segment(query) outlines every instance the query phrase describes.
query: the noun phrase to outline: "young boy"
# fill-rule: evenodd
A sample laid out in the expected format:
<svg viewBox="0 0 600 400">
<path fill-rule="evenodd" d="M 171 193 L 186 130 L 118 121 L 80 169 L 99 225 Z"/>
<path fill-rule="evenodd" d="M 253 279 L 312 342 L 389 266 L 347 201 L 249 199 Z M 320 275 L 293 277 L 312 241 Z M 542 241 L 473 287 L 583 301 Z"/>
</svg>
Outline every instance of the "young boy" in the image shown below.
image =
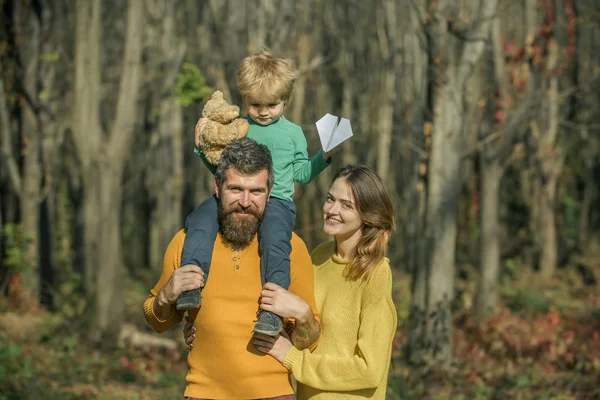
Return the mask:
<svg viewBox="0 0 600 400">
<path fill-rule="evenodd" d="M 295 222 L 296 208 L 292 199 L 295 181 L 304 184 L 309 183 L 331 163 L 329 155 L 320 151 L 312 158 L 308 158 L 307 143 L 301 128 L 287 120 L 283 115 L 292 93 L 294 84 L 299 74 L 291 61 L 274 57 L 270 52 L 263 51 L 244 58 L 236 74 L 237 86 L 248 114 L 246 118 L 249 124 L 248 137 L 268 147 L 272 155 L 274 170 L 274 187 L 258 232 L 261 255 L 261 275 L 262 285 L 270 281 L 288 290 L 290 282 L 290 270 L 291 236 Z M 217 219 L 218 211 L 217 199 L 213 195 L 201 204 L 186 220 L 187 233 L 184 244 L 181 265 L 195 264 L 203 270 L 205 282 L 208 282 L 213 246 L 219 228 Z M 279 334 L 283 327 L 282 319 L 270 312 L 259 310 L 254 331 L 273 336 Z M 177 310 L 197 308 L 201 305 L 200 289 L 181 293 L 177 303 Z M 207 162 L 203 154 L 196 148 L 196 153 L 201 157 L 207 167 L 214 173 L 216 168 Z"/>
</svg>

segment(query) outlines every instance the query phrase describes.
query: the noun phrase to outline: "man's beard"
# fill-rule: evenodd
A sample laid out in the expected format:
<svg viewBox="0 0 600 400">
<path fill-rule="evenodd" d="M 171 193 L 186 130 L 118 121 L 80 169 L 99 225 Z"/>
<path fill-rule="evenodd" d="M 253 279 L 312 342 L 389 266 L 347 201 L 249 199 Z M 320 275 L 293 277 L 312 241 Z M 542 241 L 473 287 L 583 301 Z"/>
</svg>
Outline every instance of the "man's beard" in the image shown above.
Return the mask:
<svg viewBox="0 0 600 400">
<path fill-rule="evenodd" d="M 221 202 L 219 202 L 218 209 L 219 214 L 220 232 L 224 239 L 235 247 L 243 248 L 250 244 L 256 233 L 265 213 L 260 213 L 255 209 L 251 207 L 244 209 L 240 205 L 235 206 L 230 209 L 225 209 Z M 235 213 L 242 211 L 247 212 L 243 216 Z"/>
</svg>

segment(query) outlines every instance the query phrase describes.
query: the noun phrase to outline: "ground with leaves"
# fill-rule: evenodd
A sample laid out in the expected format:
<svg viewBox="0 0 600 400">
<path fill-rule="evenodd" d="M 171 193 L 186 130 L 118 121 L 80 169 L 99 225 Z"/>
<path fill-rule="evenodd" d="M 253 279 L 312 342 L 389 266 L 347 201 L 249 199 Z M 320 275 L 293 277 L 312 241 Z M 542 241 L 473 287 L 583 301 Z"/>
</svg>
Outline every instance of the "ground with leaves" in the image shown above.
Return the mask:
<svg viewBox="0 0 600 400">
<path fill-rule="evenodd" d="M 455 364 L 446 371 L 434 371 L 407 366 L 403 359 L 407 334 L 406 321 L 409 299 L 404 295 L 409 289 L 409 280 L 398 273 L 394 291 L 401 323 L 395 340 L 389 382 L 388 399 L 589 399 L 600 398 L 600 292 L 597 285 L 584 285 L 577 272 L 561 270 L 554 281 L 542 284 L 533 273 L 519 273 L 519 280 L 507 278 L 502 282 L 503 300 L 502 311 L 482 326 L 470 318 L 473 299 L 472 277 L 457 284 L 461 295 L 457 302 L 455 313 L 456 328 L 454 334 Z M 0 315 L 0 399 L 60 400 L 91 399 L 182 399 L 186 371 L 185 350 L 179 328 L 166 334 L 181 344 L 177 350 L 155 352 L 137 348 L 97 349 L 90 346 L 82 334 L 86 319 L 80 314 L 85 308 L 68 290 L 63 294 L 60 312 L 52 314 L 40 311 L 23 313 L 7 312 Z M 140 282 L 129 282 L 131 296 L 126 300 L 129 311 L 128 319 L 140 329 L 145 329 L 140 307 L 145 295 Z"/>
</svg>

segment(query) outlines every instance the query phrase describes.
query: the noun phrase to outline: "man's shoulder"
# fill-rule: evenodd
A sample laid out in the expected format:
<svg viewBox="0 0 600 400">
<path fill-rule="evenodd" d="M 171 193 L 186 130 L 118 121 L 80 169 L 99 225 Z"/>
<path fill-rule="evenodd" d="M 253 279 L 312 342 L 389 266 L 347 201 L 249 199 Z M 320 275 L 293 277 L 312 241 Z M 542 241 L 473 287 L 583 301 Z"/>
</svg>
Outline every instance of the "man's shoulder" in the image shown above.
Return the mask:
<svg viewBox="0 0 600 400">
<path fill-rule="evenodd" d="M 165 252 L 165 261 L 170 260 L 180 260 L 183 249 L 183 246 L 186 234 L 185 230 L 182 229 L 176 233 L 173 237 L 169 243 Z M 174 265 L 179 265 L 179 262 L 174 262 Z"/>
<path fill-rule="evenodd" d="M 302 238 L 294 232 L 292 232 L 292 236 L 291 243 L 293 252 L 294 251 L 299 251 L 306 252 L 308 255 L 308 250 L 306 244 Z"/>
</svg>

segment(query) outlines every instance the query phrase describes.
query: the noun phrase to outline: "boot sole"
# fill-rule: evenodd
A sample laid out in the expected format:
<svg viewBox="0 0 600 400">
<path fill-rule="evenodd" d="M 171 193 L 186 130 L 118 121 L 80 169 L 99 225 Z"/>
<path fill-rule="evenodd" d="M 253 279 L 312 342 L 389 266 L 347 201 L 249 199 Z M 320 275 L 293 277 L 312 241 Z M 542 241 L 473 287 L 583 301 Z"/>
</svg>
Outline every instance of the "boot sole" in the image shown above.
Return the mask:
<svg viewBox="0 0 600 400">
<path fill-rule="evenodd" d="M 201 304 L 177 304 L 175 308 L 179 311 L 191 310 L 195 309 L 199 309 L 201 306 Z"/>
<path fill-rule="evenodd" d="M 254 328 L 253 332 L 263 334 L 265 335 L 274 337 L 279 335 L 282 331 L 283 330 L 276 331 L 270 330 L 262 330 Z"/>
</svg>

